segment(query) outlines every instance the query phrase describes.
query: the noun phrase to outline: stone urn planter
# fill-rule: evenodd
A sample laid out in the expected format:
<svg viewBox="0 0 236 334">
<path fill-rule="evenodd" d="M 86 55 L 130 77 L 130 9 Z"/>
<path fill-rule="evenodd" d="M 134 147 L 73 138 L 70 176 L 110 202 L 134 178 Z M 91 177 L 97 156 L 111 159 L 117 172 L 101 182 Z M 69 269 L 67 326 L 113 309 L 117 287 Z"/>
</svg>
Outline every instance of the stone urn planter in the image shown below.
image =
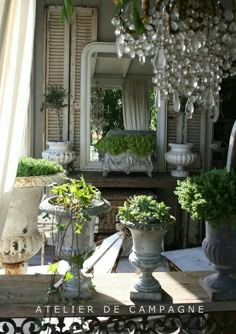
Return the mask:
<svg viewBox="0 0 236 334">
<path fill-rule="evenodd" d="M 170 224 L 174 223 L 175 219 L 169 212 L 170 208 L 166 206 L 163 202 L 157 202 L 152 196 L 142 195 L 137 195 L 127 200 L 124 204 L 124 206 L 119 208 L 119 213 L 118 215 L 121 223 L 127 227 L 128 227 L 131 233 L 133 242 L 132 252 L 129 258 L 131 264 L 140 270 L 140 274 L 134 281 L 131 289 L 130 296 L 131 299 L 156 301 L 160 301 L 162 297 L 161 287 L 158 281 L 153 277 L 152 273 L 163 261 L 162 255 L 164 240 L 164 236 Z"/>
<path fill-rule="evenodd" d="M 213 228 L 210 224 L 206 222 L 206 235 L 203 241 L 202 245 L 204 253 L 211 262 L 214 268 L 218 272 L 209 275 L 199 281 L 203 287 L 208 293 L 211 297 L 212 300 L 228 300 L 236 298 L 236 278 L 231 275 L 236 272 L 236 230 L 233 230 L 228 224 L 224 223 L 216 228 Z"/>
<path fill-rule="evenodd" d="M 56 161 L 58 163 L 59 163 L 64 166 L 65 165 L 70 163 L 71 162 L 75 159 L 75 151 L 72 150 L 72 142 L 70 141 L 49 141 L 47 142 L 48 148 L 42 152 L 42 156 L 44 159 Z"/>
<path fill-rule="evenodd" d="M 89 198 L 90 203 L 81 201 L 79 197 L 84 195 L 86 196 L 89 185 L 84 181 L 72 180 L 71 184 L 67 184 L 57 187 L 53 187 L 52 191 L 56 188 L 60 193 L 60 189 L 66 189 L 63 187 L 67 187 L 66 191 L 63 195 L 63 204 L 60 200 L 60 196 L 50 197 L 41 202 L 40 207 L 42 211 L 52 215 L 55 219 L 56 226 L 58 226 L 58 232 L 55 241 L 55 248 L 56 246 L 55 257 L 55 261 L 65 260 L 71 265 L 71 272 L 74 276 L 74 278 L 63 284 L 63 296 L 68 298 L 77 299 L 75 298 L 86 299 L 92 297 L 94 290 L 91 275 L 85 275 L 81 269 L 83 268 L 83 260 L 94 251 L 96 246 L 94 242 L 94 228 L 99 216 L 111 209 L 110 203 L 101 197 L 96 199 L 96 187 L 92 187 L 94 192 Z M 71 200 L 72 206 L 65 204 L 69 202 L 65 199 Z M 82 182 L 84 186 L 80 186 Z M 87 204 L 87 207 L 82 207 Z M 75 204 L 77 199 L 79 201 Z"/>
<path fill-rule="evenodd" d="M 217 300 L 236 299 L 236 279 L 235 275 L 236 269 L 236 207 L 235 203 L 236 193 L 236 174 L 235 170 L 229 171 L 225 169 L 214 169 L 188 178 L 182 181 L 177 181 L 178 185 L 175 192 L 182 209 L 184 209 L 190 213 L 193 219 L 202 220 L 206 220 L 206 234 L 202 244 L 204 253 L 211 262 L 216 272 L 200 280 L 202 286 L 213 300 Z"/>
<path fill-rule="evenodd" d="M 7 273 L 5 274 L 18 274 L 23 273 L 26 269 L 26 261 L 37 253 L 43 244 L 43 238 L 37 228 L 39 209 L 39 204 L 41 200 L 44 186 L 48 185 L 54 182 L 59 183 L 63 182 L 65 179 L 65 174 L 61 173 L 38 176 L 16 177 L 11 199 L 10 206 L 4 228 L 2 236 L 0 240 L 0 260 Z M 30 164 L 37 159 L 26 158 L 26 161 L 29 161 L 29 168 L 34 169 Z M 41 169 L 44 163 L 39 158 Z M 62 168 L 59 166 L 58 171 Z M 46 161 L 47 164 L 51 162 Z"/>
<path fill-rule="evenodd" d="M 176 169 L 171 171 L 171 175 L 175 177 L 185 177 L 189 175 L 188 171 L 184 170 L 184 167 L 191 165 L 197 158 L 197 154 L 192 152 L 191 150 L 193 146 L 194 145 L 190 143 L 186 144 L 179 144 L 169 143 L 170 149 L 171 150 L 165 153 L 165 158 L 168 163 L 173 165 L 176 166 Z"/>
</svg>

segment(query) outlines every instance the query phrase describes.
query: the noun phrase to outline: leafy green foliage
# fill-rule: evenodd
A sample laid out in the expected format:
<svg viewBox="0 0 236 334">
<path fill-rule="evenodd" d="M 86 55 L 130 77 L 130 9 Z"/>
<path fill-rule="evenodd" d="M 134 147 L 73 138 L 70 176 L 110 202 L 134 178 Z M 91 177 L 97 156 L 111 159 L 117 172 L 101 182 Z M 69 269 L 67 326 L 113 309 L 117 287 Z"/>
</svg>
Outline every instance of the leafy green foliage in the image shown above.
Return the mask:
<svg viewBox="0 0 236 334">
<path fill-rule="evenodd" d="M 55 110 L 60 110 L 67 106 L 64 102 L 65 97 L 68 95 L 67 91 L 62 86 L 62 85 L 53 84 L 49 84 L 47 87 L 47 91 L 44 95 L 45 99 L 45 107 L 52 110 L 57 109 Z"/>
<path fill-rule="evenodd" d="M 151 89 L 149 92 L 150 107 L 150 129 L 156 131 L 157 127 L 157 123 L 158 119 L 157 115 L 158 111 L 157 109 L 157 105 L 155 101 L 156 97 L 155 96 L 156 94 L 154 89 Z"/>
<path fill-rule="evenodd" d="M 44 95 L 45 100 L 42 106 L 41 110 L 45 109 L 45 108 L 50 111 L 54 111 L 56 113 L 58 125 L 59 133 L 59 139 L 62 140 L 62 121 L 61 123 L 60 113 L 64 110 L 62 109 L 68 105 L 64 103 L 64 99 L 68 96 L 67 90 L 62 87 L 62 85 L 53 84 L 49 84 L 47 87 L 47 91 Z"/>
<path fill-rule="evenodd" d="M 62 166 L 55 162 L 44 159 L 37 159 L 29 157 L 21 157 L 19 160 L 17 172 L 17 177 L 37 176 L 55 174 L 59 172 L 63 172 L 64 170 Z"/>
<path fill-rule="evenodd" d="M 128 151 L 135 154 L 140 157 L 144 157 L 151 154 L 155 151 L 155 138 L 152 136 L 136 135 L 132 135 L 122 136 L 116 135 L 118 136 L 107 136 L 100 139 L 95 146 L 99 153 L 103 154 L 107 152 L 113 155 L 117 155 Z"/>
<path fill-rule="evenodd" d="M 119 220 L 126 222 L 130 222 L 140 224 L 158 224 L 163 227 L 165 227 L 175 222 L 175 218 L 170 214 L 170 207 L 167 207 L 164 202 L 159 202 L 151 196 L 147 195 L 135 195 L 126 201 L 125 201 L 123 206 L 118 209 Z"/>
<path fill-rule="evenodd" d="M 228 221 L 231 226 L 236 228 L 236 172 L 234 171 L 229 172 L 225 169 L 215 169 L 202 173 L 202 174 L 190 177 L 182 181 L 178 181 L 175 193 L 182 208 L 191 213 L 193 219 L 201 219 L 206 220 L 214 227 Z"/>
<path fill-rule="evenodd" d="M 72 4 L 72 0 L 64 0 L 63 3 L 63 5 L 61 13 L 61 20 L 63 24 L 65 19 L 66 19 L 67 23 L 71 25 L 72 23 L 72 8 L 73 10 Z"/>
<path fill-rule="evenodd" d="M 75 179 L 71 179 L 70 182 L 57 186 L 52 186 L 52 192 L 57 195 L 56 201 L 55 199 L 55 204 L 61 206 L 70 210 L 71 214 L 71 219 L 75 226 L 75 233 L 81 233 L 83 227 L 83 223 L 91 218 L 85 210 L 92 207 L 92 203 L 94 199 L 101 199 L 101 194 L 97 188 L 91 184 L 85 181 L 84 177 L 81 177 L 79 180 Z M 62 228 L 62 224 L 59 224 L 61 230 Z"/>
<path fill-rule="evenodd" d="M 144 22 L 146 18 L 142 14 L 141 8 L 140 7 L 141 1 L 139 0 L 114 0 L 114 2 L 116 6 L 116 15 L 119 15 L 119 17 L 125 27 L 126 27 L 127 31 L 130 31 L 130 27 L 128 27 L 122 15 L 123 12 L 127 13 L 127 9 L 131 8 L 131 12 L 130 19 L 134 26 L 134 31 L 131 31 L 140 34 L 142 34 L 146 32 L 146 28 L 145 27 Z"/>
</svg>

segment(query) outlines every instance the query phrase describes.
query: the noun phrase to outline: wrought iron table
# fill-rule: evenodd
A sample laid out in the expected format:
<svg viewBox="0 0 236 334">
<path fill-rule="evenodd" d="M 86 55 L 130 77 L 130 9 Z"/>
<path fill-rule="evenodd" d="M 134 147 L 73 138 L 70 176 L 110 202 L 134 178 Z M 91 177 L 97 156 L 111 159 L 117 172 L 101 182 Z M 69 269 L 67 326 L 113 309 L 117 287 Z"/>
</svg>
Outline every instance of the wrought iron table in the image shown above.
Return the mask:
<svg viewBox="0 0 236 334">
<path fill-rule="evenodd" d="M 200 277 L 207 274 L 207 272 L 162 272 L 153 274 L 159 281 L 163 290 L 163 300 L 159 303 L 146 301 L 132 302 L 129 297 L 131 280 L 136 274 L 100 274 L 93 277 L 96 291 L 92 299 L 84 301 L 64 301 L 59 299 L 57 295 L 48 295 L 47 291 L 52 281 L 51 275 L 42 275 L 0 276 L 0 323 L 1 333 L 44 333 L 204 333 L 220 333 L 236 333 L 236 320 L 234 316 L 236 309 L 236 301 L 211 301 L 198 282 Z M 67 318 L 71 320 L 69 327 L 64 326 Z M 16 318 L 24 318 L 23 322 L 19 325 Z M 50 319 L 57 319 L 56 323 L 52 323 Z"/>
</svg>

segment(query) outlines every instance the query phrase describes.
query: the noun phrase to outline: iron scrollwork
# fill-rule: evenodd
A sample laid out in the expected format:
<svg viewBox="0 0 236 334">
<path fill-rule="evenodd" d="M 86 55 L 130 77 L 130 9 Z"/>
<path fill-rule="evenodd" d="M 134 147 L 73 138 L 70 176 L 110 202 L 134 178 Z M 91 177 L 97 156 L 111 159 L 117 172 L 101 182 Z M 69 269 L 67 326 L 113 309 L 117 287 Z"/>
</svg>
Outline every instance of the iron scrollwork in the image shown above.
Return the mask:
<svg viewBox="0 0 236 334">
<path fill-rule="evenodd" d="M 155 315 L 143 315 L 138 317 L 126 316 L 94 317 L 87 317 L 40 319 L 33 318 L 19 319 L 0 319 L 0 333 L 9 334 L 37 334 L 41 333 L 50 334 L 77 334 L 82 333 L 95 334 L 110 334 L 114 333 L 127 334 L 190 334 L 194 333 L 197 334 L 203 333 L 208 334 L 221 334 L 226 329 L 236 329 L 236 319 L 230 318 L 230 313 L 226 313 L 219 319 L 217 315 L 197 314 L 177 314 Z"/>
</svg>

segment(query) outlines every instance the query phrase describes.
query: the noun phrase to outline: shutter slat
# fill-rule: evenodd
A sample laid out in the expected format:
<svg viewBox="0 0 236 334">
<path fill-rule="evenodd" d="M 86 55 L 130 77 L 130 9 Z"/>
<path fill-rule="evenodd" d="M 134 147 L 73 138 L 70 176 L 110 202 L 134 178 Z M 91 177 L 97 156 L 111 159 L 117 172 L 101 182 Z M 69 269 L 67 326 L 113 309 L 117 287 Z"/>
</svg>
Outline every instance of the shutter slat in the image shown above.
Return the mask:
<svg viewBox="0 0 236 334">
<path fill-rule="evenodd" d="M 72 40 L 74 40 L 75 54 L 72 50 L 72 59 L 71 63 L 75 65 L 71 67 L 71 86 L 73 90 L 72 94 L 74 97 L 74 102 L 71 106 L 72 113 L 71 118 L 70 134 L 74 141 L 74 149 L 76 152 L 76 159 L 74 163 L 74 168 L 79 171 L 80 161 L 80 104 L 81 64 L 81 54 L 84 47 L 89 43 L 93 42 L 97 40 L 97 10 L 94 8 L 77 8 L 74 16 L 76 23 L 76 27 L 74 31 L 74 36 L 72 36 Z"/>
<path fill-rule="evenodd" d="M 69 71 L 69 63 L 65 64 L 65 41 L 69 37 L 65 28 L 65 24 L 61 24 L 61 7 L 55 7 L 49 6 L 46 12 L 47 17 L 46 38 L 47 42 L 46 49 L 46 72 L 45 87 L 49 84 L 55 84 L 62 85 L 66 90 L 68 86 L 65 82 L 65 78 L 64 73 L 66 66 Z M 59 140 L 59 132 L 57 118 L 55 113 L 51 112 L 46 112 L 46 140 Z M 65 119 L 63 119 L 63 110 L 60 116 L 62 124 L 64 125 Z"/>
</svg>

